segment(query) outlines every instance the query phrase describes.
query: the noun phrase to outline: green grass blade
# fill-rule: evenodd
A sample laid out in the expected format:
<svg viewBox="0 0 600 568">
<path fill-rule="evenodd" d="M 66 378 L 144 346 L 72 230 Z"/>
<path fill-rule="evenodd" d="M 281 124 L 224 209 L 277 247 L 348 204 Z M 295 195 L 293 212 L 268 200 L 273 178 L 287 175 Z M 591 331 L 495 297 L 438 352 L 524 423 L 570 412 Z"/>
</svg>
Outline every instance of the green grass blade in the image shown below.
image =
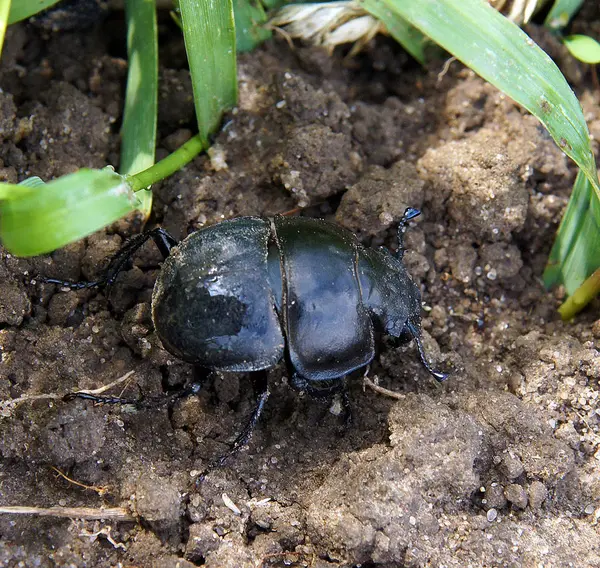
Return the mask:
<svg viewBox="0 0 600 568">
<path fill-rule="evenodd" d="M 544 26 L 553 31 L 558 31 L 565 27 L 580 8 L 584 0 L 556 0 L 549 12 L 544 22 Z"/>
<path fill-rule="evenodd" d="M 423 65 L 426 63 L 426 58 L 425 49 L 428 39 L 417 29 L 409 23 L 401 16 L 392 10 L 385 2 L 373 1 L 367 1 L 362 3 L 365 10 L 385 24 L 385 26 L 392 37 L 414 58 Z"/>
<path fill-rule="evenodd" d="M 270 37 L 272 32 L 262 25 L 267 22 L 267 15 L 262 3 L 260 0 L 253 1 L 249 0 L 233 0 L 236 36 L 237 51 L 240 52 L 252 51 L 256 46 Z"/>
<path fill-rule="evenodd" d="M 559 312 L 563 320 L 570 320 L 597 295 L 600 294 L 600 267 L 589 277 L 586 280 L 559 308 Z"/>
<path fill-rule="evenodd" d="M 15 0 L 11 5 L 8 20 L 9 25 L 28 18 L 46 9 L 59 2 L 61 0 Z"/>
<path fill-rule="evenodd" d="M 190 70 L 199 132 L 202 141 L 207 147 L 210 134 L 218 128 L 223 112 L 235 106 L 237 99 L 236 53 L 234 20 L 232 4 L 232 0 L 180 0 L 179 5 L 184 37 Z"/>
<path fill-rule="evenodd" d="M 121 134 L 122 140 L 120 173 L 125 174 L 134 174 L 153 165 L 155 157 L 157 122 L 158 94 L 158 45 L 155 0 L 127 0 L 125 6 L 127 27 L 128 71 L 123 120 Z"/>
<path fill-rule="evenodd" d="M 207 148 L 206 143 L 202 142 L 200 135 L 196 135 L 150 168 L 131 176 L 127 176 L 127 180 L 135 193 L 143 189 L 171 175 L 188 163 L 201 152 Z"/>
<path fill-rule="evenodd" d="M 570 296 L 600 265 L 600 203 L 597 199 L 591 185 L 585 175 L 580 171 L 577 177 L 570 200 L 558 231 L 543 278 L 547 287 L 564 282 L 566 291 Z"/>
<path fill-rule="evenodd" d="M 517 26 L 492 8 L 483 0 L 360 0 L 366 9 L 373 4 L 379 5 L 383 3 L 468 66 L 532 113 L 542 122 L 561 149 L 575 161 L 586 174 L 600 197 L 600 188 L 588 131 L 579 102 L 560 71 L 547 54 L 541 49 Z"/>
<path fill-rule="evenodd" d="M 11 0 L 0 0 L 0 55 L 1 53 L 6 31 L 6 28 L 8 24 L 9 13 L 11 8 Z"/>
<path fill-rule="evenodd" d="M 0 184 L 0 195 L 19 187 L 24 193 L 17 198 L 4 200 L 0 204 L 0 239 L 4 247 L 13 254 L 20 256 L 31 256 L 49 252 L 74 241 L 78 240 L 111 223 L 139 207 L 139 201 L 123 177 L 107 168 L 100 170 L 91 170 L 83 169 L 40 186 L 33 187 L 5 184 Z"/>
<path fill-rule="evenodd" d="M 121 132 L 122 139 L 120 172 L 124 175 L 137 173 L 154 165 L 157 130 L 158 96 L 158 36 L 155 0 L 126 0 L 125 11 L 127 26 L 128 72 L 123 121 Z M 139 192 L 140 208 L 146 219 L 150 215 L 152 203 L 152 191 L 143 189 Z"/>
</svg>

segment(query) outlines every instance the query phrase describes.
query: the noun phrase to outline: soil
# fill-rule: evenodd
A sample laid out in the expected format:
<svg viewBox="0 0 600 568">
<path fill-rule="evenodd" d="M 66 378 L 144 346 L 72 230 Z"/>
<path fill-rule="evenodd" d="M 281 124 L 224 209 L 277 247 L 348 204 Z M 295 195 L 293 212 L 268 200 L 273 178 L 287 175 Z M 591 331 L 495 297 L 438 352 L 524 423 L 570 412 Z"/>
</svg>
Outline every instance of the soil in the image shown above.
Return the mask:
<svg viewBox="0 0 600 568">
<path fill-rule="evenodd" d="M 155 187 L 154 213 L 147 227 L 162 225 L 178 239 L 203 226 L 240 215 L 272 215 L 303 207 L 303 214 L 337 220 L 369 244 L 394 246 L 394 227 L 407 205 L 423 210 L 406 235 L 406 266 L 422 290 L 424 341 L 435 366 L 452 374 L 441 387 L 421 367 L 413 344 L 396 348 L 384 340 L 370 379 L 399 394 L 394 399 L 364 387 L 361 376 L 349 381 L 353 421 L 347 428 L 334 404 L 316 401 L 290 389 L 283 366 L 270 370 L 271 399 L 247 449 L 195 487 L 195 476 L 228 447 L 253 407 L 253 393 L 247 375 L 219 374 L 206 392 L 151 409 L 61 401 L 65 392 L 102 387 L 132 371 L 130 379 L 109 392 L 150 398 L 175 391 L 192 378 L 192 368 L 166 353 L 154 335 L 150 315 L 151 289 L 161 262 L 158 252 L 148 244 L 110 291 L 68 292 L 35 280 L 38 274 L 66 279 L 94 278 L 126 238 L 140 229 L 130 218 L 45 257 L 21 260 L 0 249 L 0 506 L 118 508 L 129 518 L 81 519 L 34 515 L 0 514 L 0 566 L 319 567 L 600 566 L 599 318 L 597 302 L 570 324 L 561 321 L 556 311 L 564 292 L 546 292 L 540 279 L 576 170 L 533 117 L 455 61 L 444 75 L 441 62 L 427 71 L 417 66 L 389 39 L 379 38 L 354 60 L 298 45 L 293 50 L 277 38 L 239 58 L 240 98 L 212 150 Z M 94 29 L 50 33 L 24 24 L 9 28 L 0 69 L 0 178 L 13 183 L 35 174 L 47 180 L 84 167 L 118 166 L 119 134 L 125 75 L 123 21 L 116 13 Z M 162 23 L 159 158 L 185 140 L 195 129 L 190 83 L 179 33 L 166 17 Z M 600 139 L 600 98 L 585 67 L 575 65 L 553 40 L 534 27 L 530 30 L 567 68 L 594 137 Z M 591 4 L 577 25 L 598 36 L 600 12 Z"/>
</svg>

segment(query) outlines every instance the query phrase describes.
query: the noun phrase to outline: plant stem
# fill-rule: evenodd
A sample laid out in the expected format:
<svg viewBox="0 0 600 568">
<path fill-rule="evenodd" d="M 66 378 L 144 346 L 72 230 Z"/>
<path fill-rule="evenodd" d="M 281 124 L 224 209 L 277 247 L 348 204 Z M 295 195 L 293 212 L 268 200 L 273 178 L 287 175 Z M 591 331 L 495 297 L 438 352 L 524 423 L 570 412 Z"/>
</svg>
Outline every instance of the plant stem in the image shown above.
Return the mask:
<svg viewBox="0 0 600 568">
<path fill-rule="evenodd" d="M 137 191 L 147 188 L 153 184 L 171 175 L 188 163 L 201 152 L 206 148 L 197 134 L 172 153 L 152 166 L 136 174 L 127 177 L 127 181 L 131 186 L 133 191 Z"/>
<path fill-rule="evenodd" d="M 600 293 L 600 267 L 590 276 L 582 284 L 558 309 L 562 319 L 566 321 L 571 319 L 589 303 L 594 297 Z"/>
</svg>

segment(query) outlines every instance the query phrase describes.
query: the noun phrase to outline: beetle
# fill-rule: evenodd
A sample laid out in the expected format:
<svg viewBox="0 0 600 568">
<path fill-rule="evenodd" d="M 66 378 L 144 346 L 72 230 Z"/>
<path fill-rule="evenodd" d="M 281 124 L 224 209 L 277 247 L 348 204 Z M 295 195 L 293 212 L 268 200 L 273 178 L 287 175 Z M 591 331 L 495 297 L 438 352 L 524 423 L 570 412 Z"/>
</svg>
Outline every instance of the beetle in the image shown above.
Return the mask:
<svg viewBox="0 0 600 568">
<path fill-rule="evenodd" d="M 155 284 L 152 296 L 152 318 L 157 335 L 167 351 L 199 369 L 202 380 L 193 384 L 187 392 L 197 392 L 205 378 L 213 371 L 252 373 L 258 395 L 251 417 L 229 452 L 214 465 L 220 465 L 248 441 L 270 395 L 265 371 L 285 359 L 292 386 L 316 397 L 329 397 L 345 390 L 345 377 L 354 371 L 368 367 L 375 355 L 376 332 L 402 340 L 414 339 L 423 366 L 440 383 L 448 376 L 434 369 L 427 361 L 421 339 L 420 322 L 421 294 L 403 264 L 403 235 L 407 222 L 421 213 L 417 209 L 407 208 L 398 226 L 398 249 L 395 255 L 386 248 L 373 249 L 363 246 L 354 234 L 338 225 L 318 219 L 299 217 L 242 217 L 224 221 L 192 233 L 179 243 L 161 227 L 153 229 L 131 238 L 111 260 L 103 277 L 98 281 L 68 282 L 49 278 L 44 281 L 76 289 L 112 285 L 133 254 L 149 239 L 155 242 L 165 259 Z M 116 397 L 97 396 L 82 392 L 67 396 L 85 398 L 100 402 L 138 402 Z"/>
</svg>

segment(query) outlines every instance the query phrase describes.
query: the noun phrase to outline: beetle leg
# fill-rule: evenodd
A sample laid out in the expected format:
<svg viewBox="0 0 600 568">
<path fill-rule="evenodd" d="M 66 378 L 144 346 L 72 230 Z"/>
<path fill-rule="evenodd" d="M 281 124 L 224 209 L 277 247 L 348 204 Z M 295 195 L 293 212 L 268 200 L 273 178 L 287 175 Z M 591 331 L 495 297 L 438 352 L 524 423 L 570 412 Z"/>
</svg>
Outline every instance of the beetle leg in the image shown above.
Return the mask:
<svg viewBox="0 0 600 568">
<path fill-rule="evenodd" d="M 252 374 L 253 383 L 258 394 L 255 406 L 249 419 L 242 431 L 236 438 L 228 451 L 213 462 L 208 467 L 197 479 L 196 484 L 200 484 L 211 471 L 224 465 L 227 460 L 235 455 L 248 443 L 261 416 L 270 393 L 268 386 L 266 371 L 257 371 Z"/>
<path fill-rule="evenodd" d="M 306 379 L 297 373 L 292 371 L 290 382 L 292 387 L 299 392 L 306 392 L 312 399 L 330 401 L 337 395 L 340 395 L 344 418 L 344 422 L 347 427 L 351 425 L 353 420 L 349 395 L 347 385 L 347 380 L 345 376 L 329 381 L 327 386 L 323 387 L 315 386 L 315 382 Z M 318 380 L 317 384 L 324 382 Z"/>
<path fill-rule="evenodd" d="M 329 399 L 338 394 L 344 391 L 346 385 L 345 382 L 345 377 L 336 378 L 330 381 L 310 381 L 295 372 L 291 374 L 290 385 L 299 392 L 305 392 L 313 398 L 318 400 Z M 323 383 L 328 383 L 324 386 L 316 386 L 316 384 L 321 384 Z"/>
<path fill-rule="evenodd" d="M 344 377 L 343 385 L 343 389 L 341 393 L 342 403 L 344 415 L 344 423 L 347 428 L 351 426 L 353 422 L 353 418 L 352 409 L 350 401 L 349 391 L 348 391 L 346 379 Z"/>
<path fill-rule="evenodd" d="M 78 391 L 69 393 L 63 396 L 63 401 L 68 402 L 77 399 L 89 400 L 99 404 L 126 404 L 138 406 L 143 402 L 143 398 L 127 398 L 109 395 L 95 395 L 85 391 Z"/>
<path fill-rule="evenodd" d="M 416 343 L 421 361 L 426 370 L 440 383 L 446 380 L 449 375 L 445 373 L 435 370 L 426 359 L 425 352 L 418 327 L 411 321 L 409 319 L 405 325 L 407 329 L 411 334 Z"/>
<path fill-rule="evenodd" d="M 396 258 L 400 260 L 402 259 L 405 251 L 404 244 L 404 234 L 407 225 L 410 220 L 418 216 L 421 212 L 417 208 L 408 207 L 405 211 L 398 225 L 397 233 L 398 247 L 396 254 Z"/>
<path fill-rule="evenodd" d="M 113 256 L 108 265 L 102 278 L 94 281 L 78 281 L 74 282 L 51 278 L 40 277 L 41 281 L 48 283 L 56 284 L 76 290 L 106 286 L 111 286 L 115 281 L 118 275 L 126 266 L 128 262 L 138 249 L 150 239 L 153 239 L 164 258 L 168 257 L 172 247 L 178 243 L 168 232 L 161 228 L 155 228 L 128 239 L 121 249 Z"/>
<path fill-rule="evenodd" d="M 78 398 L 92 401 L 99 404 L 110 404 L 133 405 L 138 408 L 154 408 L 162 406 L 170 406 L 179 399 L 199 393 L 203 386 L 210 376 L 210 371 L 198 366 L 194 366 L 193 380 L 184 388 L 180 389 L 169 395 L 161 395 L 149 397 L 145 397 L 141 394 L 136 398 L 129 398 L 110 395 L 97 395 L 87 391 L 79 391 L 68 393 L 63 397 L 63 401 L 70 401 Z"/>
<path fill-rule="evenodd" d="M 160 396 L 145 397 L 141 395 L 137 398 L 131 398 L 108 395 L 98 395 L 85 391 L 78 391 L 66 394 L 63 398 L 63 401 L 67 402 L 78 398 L 92 401 L 98 404 L 109 404 L 132 405 L 139 409 L 154 408 L 162 406 L 170 406 L 178 400 L 185 397 L 197 394 L 201 388 L 201 382 L 193 382 L 187 387 L 179 390 L 167 396 Z"/>
</svg>

